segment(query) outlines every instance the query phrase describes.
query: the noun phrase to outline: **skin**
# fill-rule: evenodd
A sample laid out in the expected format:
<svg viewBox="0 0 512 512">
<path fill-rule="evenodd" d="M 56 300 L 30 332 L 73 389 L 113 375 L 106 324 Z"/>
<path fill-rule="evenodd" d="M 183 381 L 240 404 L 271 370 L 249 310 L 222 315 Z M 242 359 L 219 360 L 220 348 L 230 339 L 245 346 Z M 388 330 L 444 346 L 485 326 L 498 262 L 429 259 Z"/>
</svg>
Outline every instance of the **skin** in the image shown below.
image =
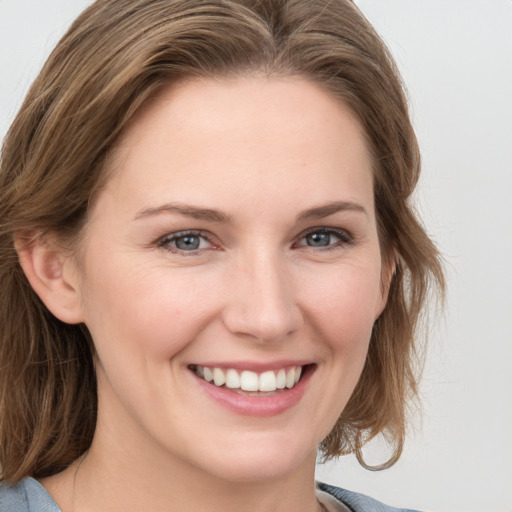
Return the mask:
<svg viewBox="0 0 512 512">
<path fill-rule="evenodd" d="M 48 244 L 36 244 L 19 256 L 28 277 L 51 311 L 66 322 L 85 322 L 96 345 L 99 398 L 98 425 L 90 451 L 64 472 L 41 481 L 64 512 L 73 511 L 312 511 L 318 509 L 313 482 L 317 446 L 330 431 L 354 389 L 363 367 L 373 324 L 385 306 L 390 267 L 382 264 L 374 208 L 371 162 L 358 121 L 349 109 L 317 86 L 302 79 L 252 76 L 229 79 L 189 81 L 167 88 L 141 110 L 121 138 L 111 160 L 113 176 L 92 204 L 81 251 L 80 265 Z M 224 361 L 242 361 L 266 365 L 281 360 L 300 360 L 314 365 L 299 402 L 280 414 L 264 417 L 241 415 L 226 408 L 204 392 L 188 365 Z M 192 229 L 200 242 L 197 251 L 180 250 L 171 235 Z M 222 212 L 213 219 L 176 211 L 177 202 L 181 209 L 193 207 Z M 317 237 L 328 245 L 310 245 Z"/>
</svg>

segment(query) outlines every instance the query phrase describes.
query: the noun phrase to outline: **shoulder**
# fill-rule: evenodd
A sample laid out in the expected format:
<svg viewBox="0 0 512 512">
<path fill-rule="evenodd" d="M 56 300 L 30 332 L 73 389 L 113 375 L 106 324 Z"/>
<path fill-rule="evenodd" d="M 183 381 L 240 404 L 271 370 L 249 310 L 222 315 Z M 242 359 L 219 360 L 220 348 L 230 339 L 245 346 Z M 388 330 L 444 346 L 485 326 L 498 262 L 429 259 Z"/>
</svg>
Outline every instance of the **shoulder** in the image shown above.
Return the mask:
<svg viewBox="0 0 512 512">
<path fill-rule="evenodd" d="M 317 487 L 323 491 L 326 492 L 349 507 L 354 512 L 419 512 L 410 509 L 396 508 L 388 506 L 368 496 L 323 483 L 318 482 Z"/>
<path fill-rule="evenodd" d="M 60 509 L 46 491 L 37 481 L 31 478 L 27 478 L 18 483 L 10 485 L 3 483 L 0 484 L 0 512 L 61 512 Z"/>
</svg>

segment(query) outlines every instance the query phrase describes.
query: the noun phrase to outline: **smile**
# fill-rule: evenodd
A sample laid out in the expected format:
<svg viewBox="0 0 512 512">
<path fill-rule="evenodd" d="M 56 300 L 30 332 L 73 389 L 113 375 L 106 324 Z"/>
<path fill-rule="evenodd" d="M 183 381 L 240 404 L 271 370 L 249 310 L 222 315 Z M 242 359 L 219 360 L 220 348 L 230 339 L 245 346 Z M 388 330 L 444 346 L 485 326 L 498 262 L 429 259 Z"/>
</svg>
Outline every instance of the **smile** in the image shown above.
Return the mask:
<svg viewBox="0 0 512 512">
<path fill-rule="evenodd" d="M 239 390 L 247 392 L 273 392 L 285 389 L 291 389 L 299 382 L 302 372 L 302 366 L 293 366 L 276 370 L 270 370 L 259 373 L 248 370 L 241 371 L 231 368 L 210 367 L 198 365 L 192 365 L 191 370 L 199 377 L 207 382 L 219 387 L 224 387 L 235 391 Z"/>
</svg>

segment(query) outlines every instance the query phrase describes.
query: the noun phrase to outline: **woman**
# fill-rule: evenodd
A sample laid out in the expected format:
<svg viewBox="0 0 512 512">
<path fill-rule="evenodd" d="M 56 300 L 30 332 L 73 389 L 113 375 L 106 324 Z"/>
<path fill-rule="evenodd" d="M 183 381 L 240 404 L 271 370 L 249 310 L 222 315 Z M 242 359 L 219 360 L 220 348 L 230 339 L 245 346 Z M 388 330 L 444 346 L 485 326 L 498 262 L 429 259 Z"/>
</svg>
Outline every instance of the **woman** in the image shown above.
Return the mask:
<svg viewBox="0 0 512 512">
<path fill-rule="evenodd" d="M 0 459 L 2 470 L 0 509 L 39 511 L 140 510 L 243 511 L 391 510 L 369 498 L 313 481 L 318 446 L 326 458 L 354 452 L 364 466 L 362 448 L 367 441 L 384 433 L 395 450 L 384 469 L 399 459 L 405 432 L 405 401 L 417 390 L 413 367 L 415 329 L 430 284 L 444 285 L 438 254 L 407 203 L 420 174 L 418 150 L 397 71 L 385 47 L 361 13 L 349 1 L 227 1 L 98 0 L 78 18 L 50 56 L 5 139 L 0 179 L 1 313 Z"/>
</svg>

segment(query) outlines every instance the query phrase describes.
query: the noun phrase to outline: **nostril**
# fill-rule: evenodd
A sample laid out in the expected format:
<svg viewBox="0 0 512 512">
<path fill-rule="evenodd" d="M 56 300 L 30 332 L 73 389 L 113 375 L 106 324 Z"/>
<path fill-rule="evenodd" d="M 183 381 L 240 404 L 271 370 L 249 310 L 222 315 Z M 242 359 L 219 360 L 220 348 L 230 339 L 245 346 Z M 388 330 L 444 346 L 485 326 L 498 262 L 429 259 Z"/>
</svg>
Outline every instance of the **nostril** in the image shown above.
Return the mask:
<svg viewBox="0 0 512 512">
<path fill-rule="evenodd" d="M 225 312 L 224 319 L 225 325 L 229 331 L 236 335 L 266 343 L 271 343 L 280 341 L 294 334 L 300 328 L 301 322 L 298 314 L 289 310 L 262 308 L 244 308 L 244 304 L 236 304 L 230 310 Z"/>
</svg>

